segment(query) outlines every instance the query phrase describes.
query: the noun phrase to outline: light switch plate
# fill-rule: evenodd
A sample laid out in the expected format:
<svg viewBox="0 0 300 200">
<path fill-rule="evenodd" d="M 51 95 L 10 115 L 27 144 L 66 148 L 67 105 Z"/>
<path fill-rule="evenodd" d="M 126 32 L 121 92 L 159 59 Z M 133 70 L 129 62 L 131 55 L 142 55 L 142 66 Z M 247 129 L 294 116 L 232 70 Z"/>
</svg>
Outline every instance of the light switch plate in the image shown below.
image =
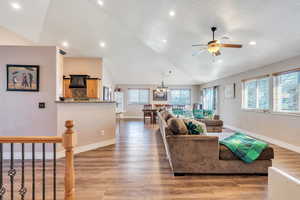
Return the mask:
<svg viewBox="0 0 300 200">
<path fill-rule="evenodd" d="M 46 105 L 45 102 L 39 102 L 39 109 L 45 109 Z"/>
</svg>

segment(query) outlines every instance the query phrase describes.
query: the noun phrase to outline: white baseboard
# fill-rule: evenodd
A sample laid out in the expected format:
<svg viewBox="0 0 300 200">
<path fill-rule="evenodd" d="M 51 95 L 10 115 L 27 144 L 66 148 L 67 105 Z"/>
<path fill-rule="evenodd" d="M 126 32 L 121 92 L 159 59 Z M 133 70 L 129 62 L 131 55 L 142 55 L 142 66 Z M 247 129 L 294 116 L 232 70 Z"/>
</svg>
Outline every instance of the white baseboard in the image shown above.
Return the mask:
<svg viewBox="0 0 300 200">
<path fill-rule="evenodd" d="M 14 152 L 14 160 L 21 160 L 22 158 L 21 152 Z M 3 158 L 4 160 L 8 160 L 11 159 L 11 153 L 9 152 L 4 152 L 3 154 Z M 25 152 L 24 157 L 25 160 L 31 160 L 32 158 L 32 152 Z M 45 158 L 46 160 L 53 159 L 53 153 L 51 152 L 46 152 L 45 154 Z M 41 160 L 43 156 L 42 153 L 43 152 L 35 152 L 35 159 L 37 160 Z M 59 153 L 58 151 L 57 155 L 57 157 Z"/>
<path fill-rule="evenodd" d="M 115 139 L 109 139 L 111 140 L 106 140 L 101 142 L 77 147 L 75 147 L 74 152 L 74 154 L 76 154 L 92 150 L 110 145 L 115 144 Z M 14 159 L 18 160 L 22 159 L 22 157 L 21 152 L 14 152 Z M 57 152 L 56 157 L 57 159 L 66 157 L 65 156 L 65 152 L 63 151 L 59 151 L 61 152 Z M 24 154 L 24 158 L 27 160 L 31 160 L 32 158 L 32 154 L 31 152 L 27 152 Z M 43 152 L 35 152 L 35 159 L 40 160 L 41 160 L 43 156 L 42 153 Z M 51 152 L 46 152 L 45 156 L 46 160 L 53 159 L 53 153 Z M 11 158 L 11 156 L 10 152 L 4 152 L 3 155 L 3 159 L 5 159 L 6 160 Z"/>
<path fill-rule="evenodd" d="M 76 154 L 92 150 L 103 147 L 108 146 L 114 144 L 115 144 L 116 141 L 115 138 L 113 139 L 107 140 L 97 143 L 90 144 L 88 145 L 82 146 L 75 148 L 75 149 L 74 153 Z"/>
<path fill-rule="evenodd" d="M 279 146 L 290 150 L 295 152 L 300 153 L 300 147 L 284 142 L 283 141 L 272 138 L 262 135 L 245 130 L 228 125 L 224 125 L 225 128 L 228 128 L 233 130 L 236 131 L 244 133 L 254 137 L 268 142 Z"/>
</svg>

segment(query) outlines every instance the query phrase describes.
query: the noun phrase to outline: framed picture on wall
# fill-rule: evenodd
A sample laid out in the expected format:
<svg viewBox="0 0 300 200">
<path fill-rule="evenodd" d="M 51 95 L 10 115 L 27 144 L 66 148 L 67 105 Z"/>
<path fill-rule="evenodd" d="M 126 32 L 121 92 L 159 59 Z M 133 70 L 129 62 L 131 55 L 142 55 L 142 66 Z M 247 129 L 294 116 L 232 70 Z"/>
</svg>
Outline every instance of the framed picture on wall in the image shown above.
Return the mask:
<svg viewBox="0 0 300 200">
<path fill-rule="evenodd" d="M 168 100 L 167 95 L 167 91 L 161 92 L 156 91 L 158 90 L 153 90 L 153 101 L 167 101 Z"/>
<path fill-rule="evenodd" d="M 236 98 L 235 97 L 235 83 L 227 85 L 225 87 L 225 92 L 224 90 L 225 96 L 225 98 L 230 99 Z"/>
<path fill-rule="evenodd" d="M 39 91 L 39 66 L 37 65 L 14 65 L 8 64 L 7 67 L 7 91 Z"/>
</svg>

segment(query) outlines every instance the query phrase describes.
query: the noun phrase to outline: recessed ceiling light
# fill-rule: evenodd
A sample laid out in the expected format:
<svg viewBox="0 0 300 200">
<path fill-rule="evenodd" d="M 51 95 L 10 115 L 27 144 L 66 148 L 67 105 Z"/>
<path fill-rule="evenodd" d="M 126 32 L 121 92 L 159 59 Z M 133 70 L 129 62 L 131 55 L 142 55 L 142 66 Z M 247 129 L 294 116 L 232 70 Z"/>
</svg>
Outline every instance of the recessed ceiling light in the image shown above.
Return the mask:
<svg viewBox="0 0 300 200">
<path fill-rule="evenodd" d="M 104 48 L 105 46 L 106 48 L 106 43 L 105 42 L 101 42 L 99 43 L 100 47 Z"/>
<path fill-rule="evenodd" d="M 165 39 L 162 40 L 163 43 L 167 43 L 167 40 Z"/>
<path fill-rule="evenodd" d="M 97 3 L 101 6 L 105 5 L 103 4 L 105 3 L 101 0 L 98 0 Z"/>
<path fill-rule="evenodd" d="M 220 63 L 223 63 L 223 60 L 219 60 L 216 62 Z"/>
<path fill-rule="evenodd" d="M 69 47 L 69 43 L 67 41 L 63 41 L 62 44 L 63 47 L 68 48 Z"/>
<path fill-rule="evenodd" d="M 170 16 L 173 17 L 176 15 L 175 11 L 171 10 L 169 13 Z"/>
<path fill-rule="evenodd" d="M 21 10 L 22 8 L 22 6 L 17 2 L 14 2 L 10 3 L 11 7 L 15 10 Z"/>
<path fill-rule="evenodd" d="M 250 40 L 249 45 L 256 45 L 256 41 L 251 41 Z"/>
</svg>

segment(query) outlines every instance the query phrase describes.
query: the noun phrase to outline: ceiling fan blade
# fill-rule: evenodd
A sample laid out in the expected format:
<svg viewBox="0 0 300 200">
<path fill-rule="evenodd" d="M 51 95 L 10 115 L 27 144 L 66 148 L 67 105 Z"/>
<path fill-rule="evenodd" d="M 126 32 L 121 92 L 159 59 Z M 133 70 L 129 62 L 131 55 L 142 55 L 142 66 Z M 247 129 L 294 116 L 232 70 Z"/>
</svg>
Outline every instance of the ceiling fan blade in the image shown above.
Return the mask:
<svg viewBox="0 0 300 200">
<path fill-rule="evenodd" d="M 222 40 L 229 40 L 231 38 L 228 36 L 224 35 L 219 39 Z"/>
<path fill-rule="evenodd" d="M 219 43 L 221 44 L 215 44 L 220 47 L 234 48 L 242 48 L 242 45 L 238 44 L 223 44 Z"/>
<path fill-rule="evenodd" d="M 193 47 L 202 46 L 207 46 L 207 44 L 196 44 L 192 45 Z"/>
<path fill-rule="evenodd" d="M 202 49 L 198 51 L 193 53 L 192 56 L 197 56 L 201 54 L 201 53 L 206 51 L 208 49 Z"/>
</svg>

